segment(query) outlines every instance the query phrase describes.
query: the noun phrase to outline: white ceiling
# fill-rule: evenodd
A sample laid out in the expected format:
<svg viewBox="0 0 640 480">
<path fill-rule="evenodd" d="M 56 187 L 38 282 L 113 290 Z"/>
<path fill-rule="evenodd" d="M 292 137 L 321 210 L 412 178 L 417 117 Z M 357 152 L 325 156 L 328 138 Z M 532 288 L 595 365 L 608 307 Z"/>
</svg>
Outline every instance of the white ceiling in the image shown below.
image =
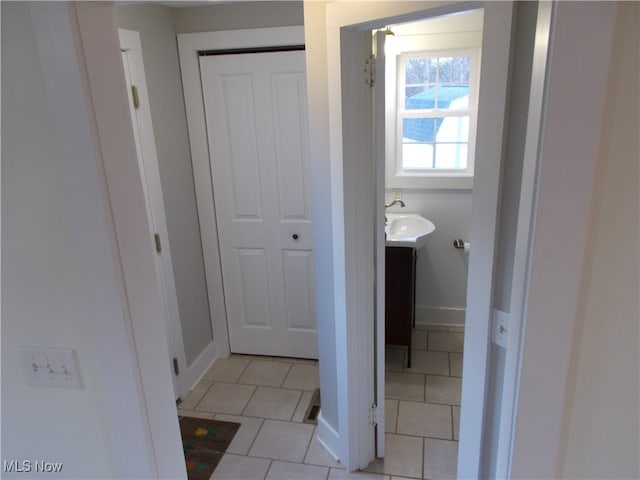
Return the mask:
<svg viewBox="0 0 640 480">
<path fill-rule="evenodd" d="M 482 31 L 483 23 L 483 9 L 479 9 L 471 11 L 437 17 L 421 21 L 393 25 L 389 26 L 396 35 L 412 35 L 430 33 L 430 34 L 441 33 L 449 33 L 469 31 Z"/>
</svg>

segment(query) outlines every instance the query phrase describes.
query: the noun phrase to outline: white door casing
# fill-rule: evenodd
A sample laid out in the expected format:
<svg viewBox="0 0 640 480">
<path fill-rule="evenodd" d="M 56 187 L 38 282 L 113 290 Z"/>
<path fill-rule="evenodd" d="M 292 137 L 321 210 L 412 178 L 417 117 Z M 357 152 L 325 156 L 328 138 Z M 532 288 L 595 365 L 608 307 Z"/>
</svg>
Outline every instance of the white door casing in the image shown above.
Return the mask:
<svg viewBox="0 0 640 480">
<path fill-rule="evenodd" d="M 465 328 L 458 459 L 458 474 L 460 478 L 480 478 L 482 465 L 482 443 L 487 399 L 489 355 L 491 344 L 491 325 L 493 306 L 494 275 L 498 229 L 498 219 L 502 165 L 504 153 L 507 113 L 507 99 L 513 16 L 513 2 L 486 2 L 483 25 L 482 50 L 475 152 L 475 166 L 470 240 L 474 247 L 469 257 L 469 267 L 467 281 L 467 301 Z"/>
<path fill-rule="evenodd" d="M 149 245 L 155 252 L 155 260 L 157 276 L 163 298 L 165 316 L 163 320 L 166 328 L 170 357 L 168 361 L 171 367 L 173 384 L 176 398 L 183 398 L 188 392 L 190 387 L 187 376 L 177 374 L 173 362 L 177 362 L 178 371 L 186 371 L 186 362 L 170 247 L 154 135 L 144 68 L 140 36 L 138 32 L 124 29 L 118 29 L 120 44 L 136 148 L 150 232 Z M 134 88 L 136 97 L 134 102 Z"/>
<path fill-rule="evenodd" d="M 311 358 L 317 358 L 317 343 L 313 262 L 313 246 L 309 188 L 308 123 L 304 50 L 203 56 L 200 63 L 220 249 L 230 348 L 235 353 Z"/>
<path fill-rule="evenodd" d="M 213 357 L 229 355 L 229 342 L 219 249 L 218 230 L 216 220 L 217 214 L 214 203 L 211 169 L 199 62 L 200 53 L 216 49 L 256 48 L 270 46 L 300 45 L 304 43 L 304 27 L 281 27 L 259 29 L 177 34 L 178 46 L 187 117 L 188 131 L 193 168 L 200 229 L 204 256 L 208 295 L 212 315 L 213 343 Z"/>
</svg>

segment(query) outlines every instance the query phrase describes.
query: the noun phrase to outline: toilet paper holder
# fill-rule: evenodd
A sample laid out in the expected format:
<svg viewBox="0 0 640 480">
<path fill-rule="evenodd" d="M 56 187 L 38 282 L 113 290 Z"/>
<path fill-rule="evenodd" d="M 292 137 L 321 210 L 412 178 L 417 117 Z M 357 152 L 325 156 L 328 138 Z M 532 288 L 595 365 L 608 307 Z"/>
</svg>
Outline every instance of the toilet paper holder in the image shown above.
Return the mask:
<svg viewBox="0 0 640 480">
<path fill-rule="evenodd" d="M 460 238 L 453 240 L 453 246 L 457 249 L 468 251 L 469 251 L 470 247 L 470 242 L 466 242 L 464 241 Z"/>
</svg>

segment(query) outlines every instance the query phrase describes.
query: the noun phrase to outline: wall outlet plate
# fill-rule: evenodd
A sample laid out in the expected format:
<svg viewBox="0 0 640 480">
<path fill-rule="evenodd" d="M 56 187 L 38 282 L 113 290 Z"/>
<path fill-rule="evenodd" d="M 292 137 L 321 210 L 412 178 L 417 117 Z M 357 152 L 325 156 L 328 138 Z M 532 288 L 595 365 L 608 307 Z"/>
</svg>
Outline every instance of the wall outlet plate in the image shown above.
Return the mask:
<svg viewBox="0 0 640 480">
<path fill-rule="evenodd" d="M 401 200 L 402 198 L 402 191 L 400 190 L 393 190 L 393 200 Z"/>
<path fill-rule="evenodd" d="M 56 387 L 65 388 L 81 389 L 82 387 L 79 375 L 78 367 L 74 352 L 75 351 L 71 349 L 21 346 L 22 360 L 29 385 L 34 386 Z"/>
</svg>

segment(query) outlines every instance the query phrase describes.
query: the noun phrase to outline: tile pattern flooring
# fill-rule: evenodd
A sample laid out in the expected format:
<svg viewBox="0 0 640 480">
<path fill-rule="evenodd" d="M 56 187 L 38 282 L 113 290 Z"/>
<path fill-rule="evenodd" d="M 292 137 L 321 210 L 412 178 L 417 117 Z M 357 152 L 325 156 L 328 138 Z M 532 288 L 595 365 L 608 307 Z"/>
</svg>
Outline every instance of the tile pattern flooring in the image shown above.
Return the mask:
<svg viewBox="0 0 640 480">
<path fill-rule="evenodd" d="M 241 426 L 211 479 L 251 480 L 256 479 L 314 479 L 331 480 L 348 479 L 395 480 L 403 478 L 423 478 L 428 479 L 455 478 L 456 474 L 463 335 L 462 327 L 416 327 L 413 332 L 412 368 L 406 368 L 406 348 L 389 346 L 386 351 L 385 416 L 386 448 L 385 460 L 376 460 L 363 472 L 348 474 L 315 439 L 315 426 L 301 422 L 314 390 L 319 386 L 317 361 L 233 355 L 229 358 L 217 360 L 201 381 L 179 405 L 178 414 L 238 422 Z"/>
</svg>

